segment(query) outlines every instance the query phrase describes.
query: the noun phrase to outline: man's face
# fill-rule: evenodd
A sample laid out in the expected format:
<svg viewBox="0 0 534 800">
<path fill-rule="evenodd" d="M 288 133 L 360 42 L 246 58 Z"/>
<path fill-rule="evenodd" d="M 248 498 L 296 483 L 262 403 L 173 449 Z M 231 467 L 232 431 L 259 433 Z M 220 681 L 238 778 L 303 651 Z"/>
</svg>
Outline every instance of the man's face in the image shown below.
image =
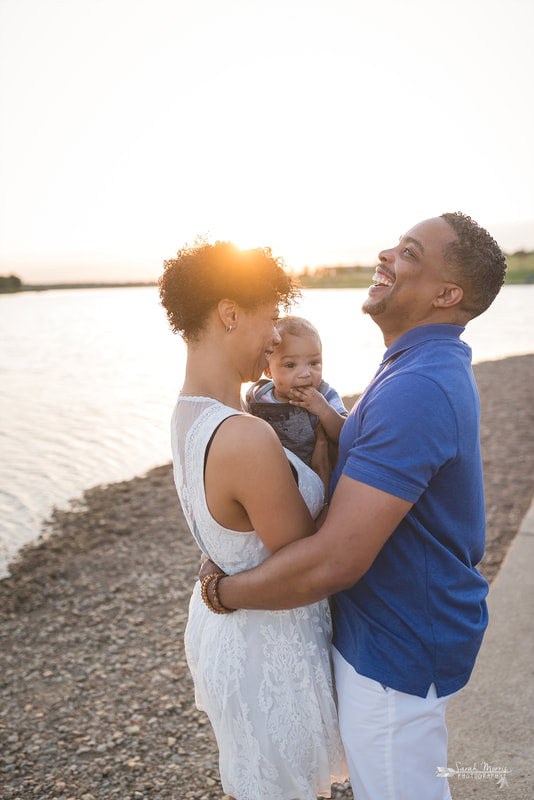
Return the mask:
<svg viewBox="0 0 534 800">
<path fill-rule="evenodd" d="M 433 302 L 440 293 L 444 285 L 452 280 L 444 254 L 445 247 L 456 240 L 456 234 L 446 221 L 440 218 L 432 218 L 416 225 L 401 237 L 398 246 L 379 252 L 380 263 L 377 268 L 366 300 L 361 310 L 373 317 L 384 333 L 392 340 L 409 330 L 420 325 L 436 322 Z"/>
<path fill-rule="evenodd" d="M 275 384 L 274 396 L 278 401 L 288 401 L 290 388 L 309 386 L 317 388 L 321 382 L 322 376 L 322 363 L 321 344 L 315 335 L 299 335 L 283 334 L 282 341 L 276 348 L 269 361 L 269 369 L 265 371 Z"/>
</svg>

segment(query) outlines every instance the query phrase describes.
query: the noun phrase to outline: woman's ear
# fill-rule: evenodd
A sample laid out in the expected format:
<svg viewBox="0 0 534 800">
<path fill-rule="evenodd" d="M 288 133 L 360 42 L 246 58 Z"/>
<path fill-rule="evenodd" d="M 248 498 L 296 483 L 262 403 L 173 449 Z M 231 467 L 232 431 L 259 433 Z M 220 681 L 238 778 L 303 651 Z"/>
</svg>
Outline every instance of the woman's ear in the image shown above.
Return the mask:
<svg viewBox="0 0 534 800">
<path fill-rule="evenodd" d="M 455 284 L 451 283 L 446 285 L 438 296 L 434 300 L 433 304 L 437 307 L 446 308 L 457 305 L 463 300 L 463 289 Z"/>
<path fill-rule="evenodd" d="M 225 298 L 225 299 L 220 300 L 217 307 L 220 319 L 226 330 L 232 329 L 236 327 L 238 314 L 238 306 L 236 302 L 230 299 Z"/>
</svg>

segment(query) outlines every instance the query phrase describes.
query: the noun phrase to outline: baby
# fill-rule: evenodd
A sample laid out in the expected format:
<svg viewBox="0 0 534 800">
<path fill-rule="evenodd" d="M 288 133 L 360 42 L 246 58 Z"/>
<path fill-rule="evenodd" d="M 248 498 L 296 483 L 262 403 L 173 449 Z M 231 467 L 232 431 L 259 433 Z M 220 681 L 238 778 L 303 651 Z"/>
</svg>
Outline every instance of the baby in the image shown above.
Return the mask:
<svg viewBox="0 0 534 800">
<path fill-rule="evenodd" d="M 277 328 L 282 340 L 269 359 L 269 366 L 265 371 L 266 379 L 261 379 L 250 387 L 246 395 L 247 411 L 268 421 L 277 433 L 284 447 L 288 448 L 309 465 L 315 444 L 315 430 L 317 423 L 321 423 L 330 441 L 337 443 L 347 412 L 338 393 L 322 379 L 322 348 L 319 333 L 311 323 L 301 317 L 285 316 L 278 321 Z"/>
</svg>

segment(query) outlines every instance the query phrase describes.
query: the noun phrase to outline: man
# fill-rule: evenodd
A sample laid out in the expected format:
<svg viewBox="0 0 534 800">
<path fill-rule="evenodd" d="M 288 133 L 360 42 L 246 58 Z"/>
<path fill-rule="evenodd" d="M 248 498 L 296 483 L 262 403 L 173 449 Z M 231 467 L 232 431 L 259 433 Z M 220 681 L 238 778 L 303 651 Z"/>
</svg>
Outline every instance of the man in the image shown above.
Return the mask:
<svg viewBox="0 0 534 800">
<path fill-rule="evenodd" d="M 475 568 L 483 555 L 485 534 L 484 501 L 479 436 L 479 399 L 471 368 L 471 349 L 459 339 L 467 322 L 487 309 L 504 283 L 505 259 L 495 240 L 468 217 L 455 212 L 421 222 L 405 234 L 396 247 L 381 252 L 372 287 L 362 309 L 380 326 L 387 349 L 379 370 L 346 421 L 341 435 L 339 459 L 332 477 L 332 502 L 325 522 L 317 534 L 284 547 L 256 569 L 215 581 L 216 601 L 224 607 L 282 609 L 308 604 L 328 595 L 335 595 L 333 656 L 342 733 L 355 797 L 359 800 L 441 800 L 450 796 L 446 779 L 436 777 L 436 768 L 447 764 L 447 734 L 444 717 L 448 698 L 468 682 L 487 622 L 487 583 Z"/>
</svg>

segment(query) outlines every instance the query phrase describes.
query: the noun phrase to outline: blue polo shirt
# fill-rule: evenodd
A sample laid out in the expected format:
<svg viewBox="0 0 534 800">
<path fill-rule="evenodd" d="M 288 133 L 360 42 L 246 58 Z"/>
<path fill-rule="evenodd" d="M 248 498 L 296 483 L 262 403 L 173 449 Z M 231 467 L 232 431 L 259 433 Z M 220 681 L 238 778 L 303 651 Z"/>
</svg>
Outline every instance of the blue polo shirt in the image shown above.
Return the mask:
<svg viewBox="0 0 534 800">
<path fill-rule="evenodd" d="M 339 457 L 332 479 L 332 492 L 342 474 L 415 504 L 387 541 L 368 571 L 353 587 L 334 596 L 335 647 L 359 673 L 392 688 L 424 698 L 433 682 L 440 697 L 459 690 L 469 679 L 487 623 L 487 582 L 476 569 L 485 547 L 485 511 L 479 433 L 479 398 L 471 366 L 471 350 L 460 338 L 464 328 L 452 325 L 425 325 L 412 330 L 400 337 L 386 352 L 378 372 L 347 419 L 341 433 Z"/>
</svg>

